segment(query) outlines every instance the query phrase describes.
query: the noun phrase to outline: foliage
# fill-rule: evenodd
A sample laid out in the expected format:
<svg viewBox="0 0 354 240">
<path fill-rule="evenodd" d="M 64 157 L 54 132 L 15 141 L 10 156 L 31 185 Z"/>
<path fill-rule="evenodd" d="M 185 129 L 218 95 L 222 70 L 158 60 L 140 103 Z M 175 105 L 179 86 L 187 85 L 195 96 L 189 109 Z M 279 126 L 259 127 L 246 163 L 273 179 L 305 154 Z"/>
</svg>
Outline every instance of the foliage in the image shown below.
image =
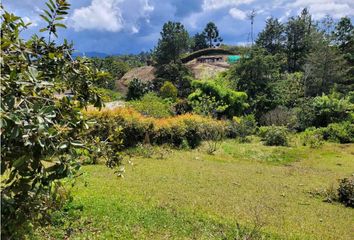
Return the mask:
<svg viewBox="0 0 354 240">
<path fill-rule="evenodd" d="M 275 95 L 276 100 L 275 101 L 280 105 L 290 108 L 292 108 L 296 106 L 301 103 L 301 101 L 305 96 L 305 81 L 303 72 L 295 72 L 293 73 L 287 73 L 282 76 L 281 79 L 274 84 L 274 88 L 276 96 Z"/>
<path fill-rule="evenodd" d="M 349 207 L 354 207 L 354 178 L 352 175 L 352 177 L 341 179 L 340 182 L 338 190 L 338 200 L 344 204 Z"/>
<path fill-rule="evenodd" d="M 129 82 L 127 95 L 126 96 L 126 100 L 137 100 L 141 98 L 145 94 L 150 91 L 151 88 L 149 83 L 145 83 L 140 80 L 136 78 L 133 79 L 133 80 Z"/>
<path fill-rule="evenodd" d="M 191 73 L 189 69 L 184 65 L 180 62 L 175 63 L 171 62 L 171 63 L 158 66 L 156 72 L 156 77 L 157 77 L 153 82 L 155 91 L 156 90 L 157 91 L 161 88 L 165 81 L 169 81 L 175 85 L 177 87 L 178 91 L 178 96 L 181 97 L 185 97 L 189 95 L 191 91 Z"/>
<path fill-rule="evenodd" d="M 52 207 L 51 203 L 59 180 L 74 175 L 79 166 L 78 160 L 82 154 L 81 149 L 85 147 L 79 135 L 88 127 L 79 109 L 90 103 L 100 107 L 101 103 L 99 95 L 91 88 L 95 81 L 96 77 L 89 62 L 82 59 L 73 61 L 71 57 L 72 46 L 65 41 L 61 45 L 57 45 L 52 41 L 51 36 L 57 36 L 57 28 L 66 26 L 60 23 L 70 6 L 65 0 L 52 1 L 46 2 L 47 8 L 41 16 L 49 25 L 40 31 L 48 31 L 49 35 L 48 41 L 35 35 L 28 41 L 22 40 L 19 35 L 28 25 L 20 18 L 6 11 L 2 14 L 1 37 L 1 153 L 1 202 L 2 208 L 1 217 L 2 227 L 1 236 L 6 239 L 20 239 L 22 234 L 29 231 L 40 222 L 47 219 Z M 58 93 L 70 90 L 71 97 L 58 97 Z"/>
<path fill-rule="evenodd" d="M 340 99 L 334 94 L 330 95 L 324 95 L 320 96 L 310 99 L 306 99 L 305 101 L 297 111 L 297 129 L 303 130 L 307 128 L 312 126 L 319 127 L 325 127 L 329 124 L 343 121 L 350 120 L 351 114 L 353 111 L 353 104 L 349 102 L 349 97 Z"/>
<path fill-rule="evenodd" d="M 340 123 L 334 123 L 330 124 L 325 128 L 321 128 L 321 131 L 324 139 L 336 142 L 343 143 L 353 143 L 354 141 L 354 124 L 349 122 L 342 122 Z"/>
<path fill-rule="evenodd" d="M 120 100 L 122 99 L 122 96 L 119 92 L 112 90 L 104 88 L 97 88 L 97 91 L 100 95 L 103 102 L 110 102 Z"/>
<path fill-rule="evenodd" d="M 168 100 L 165 100 L 157 96 L 156 94 L 152 93 L 146 93 L 140 100 L 132 101 L 128 104 L 131 106 L 136 110 L 142 114 L 146 116 L 150 116 L 152 117 L 159 118 L 168 117 L 172 115 L 172 105 Z"/>
<path fill-rule="evenodd" d="M 241 114 L 248 106 L 246 102 L 248 96 L 243 92 L 237 92 L 219 85 L 211 81 L 193 81 L 192 85 L 197 90 L 188 97 L 189 101 L 196 105 L 197 102 L 199 102 L 199 106 L 203 107 L 204 102 L 206 106 L 211 106 L 211 108 L 205 109 L 209 111 L 212 110 L 209 114 L 220 116 L 225 116 L 231 119 L 233 116 Z M 207 102 L 204 100 L 208 100 Z M 210 102 L 207 104 L 205 103 Z"/>
<path fill-rule="evenodd" d="M 100 81 L 101 83 L 98 87 L 106 88 L 112 90 L 116 89 L 115 88 L 115 82 L 116 80 L 121 78 L 124 74 L 130 70 L 130 67 L 128 63 L 117 59 L 116 57 L 108 57 L 104 58 L 95 58 L 91 59 L 92 63 L 97 70 L 101 72 L 106 73 L 102 76 L 101 76 L 104 81 Z"/>
<path fill-rule="evenodd" d="M 209 47 L 208 42 L 207 44 L 205 33 L 203 32 L 201 33 L 196 33 L 193 38 L 193 43 L 192 50 L 195 51 L 201 50 Z"/>
<path fill-rule="evenodd" d="M 285 107 L 281 106 L 277 106 L 277 107 L 264 114 L 260 119 L 260 123 L 263 125 L 270 126 L 272 125 L 279 126 L 293 127 L 294 123 L 293 124 L 294 120 L 295 117 L 292 111 Z"/>
<path fill-rule="evenodd" d="M 290 73 L 294 72 L 301 71 L 305 63 L 305 60 L 311 48 L 311 33 L 314 31 L 311 16 L 306 8 L 302 10 L 300 15 L 296 17 L 291 17 L 288 21 L 285 28 L 286 42 L 286 49 L 288 69 Z"/>
<path fill-rule="evenodd" d="M 314 128 L 308 128 L 301 134 L 302 143 L 304 146 L 308 146 L 311 148 L 318 148 L 322 146 L 324 144 L 322 132 L 318 129 Z"/>
<path fill-rule="evenodd" d="M 190 95 L 189 99 L 190 105 L 191 105 L 194 112 L 200 115 L 213 117 L 217 118 L 219 114 L 222 114 L 228 106 L 221 100 L 217 101 L 215 96 L 210 96 L 206 94 L 203 94 L 201 90 L 197 89 L 194 93 Z"/>
<path fill-rule="evenodd" d="M 257 119 L 265 112 L 269 111 L 275 107 L 274 94 L 274 90 L 271 84 L 279 78 L 279 67 L 274 56 L 267 54 L 263 49 L 253 48 L 246 57 L 242 57 L 240 61 L 231 68 L 229 75 L 230 79 L 236 83 L 238 91 L 242 91 L 247 94 L 251 109 L 255 114 Z"/>
<path fill-rule="evenodd" d="M 219 46 L 223 40 L 219 35 L 219 31 L 217 27 L 214 22 L 208 22 L 206 26 L 203 33 L 206 37 L 207 41 L 208 41 L 209 45 L 210 48 L 214 47 L 214 42 L 216 46 Z"/>
<path fill-rule="evenodd" d="M 173 100 L 174 101 L 176 100 L 178 92 L 177 88 L 170 82 L 168 81 L 166 81 L 160 89 L 159 93 L 162 98 L 168 98 Z"/>
<path fill-rule="evenodd" d="M 180 115 L 188 113 L 192 111 L 193 109 L 191 105 L 190 104 L 187 99 L 178 99 L 174 105 L 173 106 L 173 111 L 175 115 Z"/>
<path fill-rule="evenodd" d="M 263 141 L 265 145 L 270 146 L 287 146 L 289 145 L 288 140 L 288 136 L 289 132 L 288 132 L 287 128 L 278 126 L 270 126 L 268 127 L 260 127 L 259 130 L 259 134 Z"/>
<path fill-rule="evenodd" d="M 266 20 L 266 25 L 263 31 L 260 32 L 256 41 L 256 44 L 261 47 L 265 49 L 270 53 L 272 54 L 276 54 L 284 51 L 285 38 L 284 31 L 284 26 L 278 19 L 271 17 Z"/>
<path fill-rule="evenodd" d="M 346 61 L 336 48 L 330 46 L 330 42 L 323 37 L 323 33 L 312 33 L 313 42 L 313 46 L 307 55 L 304 67 L 304 92 L 305 96 L 317 96 L 323 94 L 328 94 L 335 85 L 340 85 L 345 84 L 345 76 L 347 75 L 348 69 Z M 341 85 L 340 88 L 344 88 Z"/>
<path fill-rule="evenodd" d="M 85 114 L 88 118 L 96 120 L 100 130 L 95 132 L 102 134 L 101 139 L 108 139 L 108 134 L 106 130 L 108 120 L 116 126 L 121 126 L 121 128 L 123 143 L 122 147 L 127 147 L 134 146 L 139 143 L 158 144 L 156 145 L 166 144 L 170 144 L 177 147 L 181 147 L 185 140 L 188 142 L 189 146 L 193 148 L 197 147 L 202 139 L 207 140 L 211 137 L 207 135 L 206 129 L 222 132 L 224 131 L 225 122 L 215 120 L 197 115 L 188 114 L 165 118 L 158 119 L 144 116 L 135 110 L 128 108 L 117 108 L 113 110 L 104 110 L 100 111 L 93 109 L 89 109 Z"/>
<path fill-rule="evenodd" d="M 161 37 L 158 41 L 158 44 L 155 50 L 155 58 L 158 65 L 168 64 L 171 62 L 176 63 L 179 58 L 181 54 L 187 51 L 189 47 L 189 35 L 182 24 L 178 22 L 173 22 L 169 21 L 163 25 L 163 28 L 161 33 Z"/>
<path fill-rule="evenodd" d="M 249 136 L 255 134 L 257 130 L 257 123 L 255 119 L 254 115 L 248 115 L 244 116 L 240 117 L 242 118 L 234 117 L 233 119 L 230 123 L 228 127 L 228 137 L 234 138 L 238 138 L 242 142 L 246 142 L 247 140 L 247 136 Z"/>
</svg>

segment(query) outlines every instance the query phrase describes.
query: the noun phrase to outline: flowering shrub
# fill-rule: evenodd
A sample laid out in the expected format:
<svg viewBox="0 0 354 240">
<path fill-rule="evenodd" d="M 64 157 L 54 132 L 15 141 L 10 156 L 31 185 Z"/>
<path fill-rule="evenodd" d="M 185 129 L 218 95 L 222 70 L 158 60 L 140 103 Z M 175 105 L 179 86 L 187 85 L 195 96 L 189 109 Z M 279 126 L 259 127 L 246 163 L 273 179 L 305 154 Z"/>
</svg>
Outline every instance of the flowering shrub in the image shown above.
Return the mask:
<svg viewBox="0 0 354 240">
<path fill-rule="evenodd" d="M 129 108 L 117 108 L 112 110 L 104 110 L 88 109 L 85 113 L 90 119 L 94 119 L 97 123 L 95 129 L 90 132 L 89 135 L 99 136 L 103 139 L 107 139 L 110 134 L 108 130 L 112 128 L 112 126 L 121 127 L 122 131 L 123 147 L 127 147 L 134 146 L 139 143 L 164 144 L 168 143 L 179 148 L 185 140 L 191 148 L 195 148 L 200 144 L 201 140 L 213 140 L 209 132 L 216 132 L 223 136 L 225 131 L 225 122 L 202 116 L 190 114 L 181 115 L 173 117 L 162 118 L 158 119 L 144 116 L 133 109 Z"/>
</svg>

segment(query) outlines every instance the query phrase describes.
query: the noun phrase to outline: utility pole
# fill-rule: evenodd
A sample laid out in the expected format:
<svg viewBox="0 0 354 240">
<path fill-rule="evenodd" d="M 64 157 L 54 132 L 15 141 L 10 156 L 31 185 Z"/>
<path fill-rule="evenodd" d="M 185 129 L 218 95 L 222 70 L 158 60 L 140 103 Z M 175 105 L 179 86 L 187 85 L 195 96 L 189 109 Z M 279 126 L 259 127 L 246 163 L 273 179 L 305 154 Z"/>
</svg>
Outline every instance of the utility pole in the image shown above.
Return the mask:
<svg viewBox="0 0 354 240">
<path fill-rule="evenodd" d="M 250 19 L 251 23 L 251 45 L 253 46 L 254 41 L 253 32 L 254 19 L 256 15 L 256 11 L 254 8 L 248 15 L 248 19 Z"/>
</svg>

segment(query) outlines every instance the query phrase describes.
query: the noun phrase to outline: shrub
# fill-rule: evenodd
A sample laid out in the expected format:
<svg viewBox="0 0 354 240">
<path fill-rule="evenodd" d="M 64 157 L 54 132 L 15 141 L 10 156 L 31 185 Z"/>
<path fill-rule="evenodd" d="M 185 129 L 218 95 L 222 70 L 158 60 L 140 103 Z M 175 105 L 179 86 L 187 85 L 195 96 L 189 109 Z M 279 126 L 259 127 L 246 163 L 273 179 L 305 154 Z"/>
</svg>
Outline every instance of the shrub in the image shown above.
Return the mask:
<svg viewBox="0 0 354 240">
<path fill-rule="evenodd" d="M 173 106 L 173 111 L 175 115 L 180 115 L 185 114 L 191 112 L 193 108 L 192 107 L 189 103 L 188 100 L 184 99 L 178 99 L 176 103 Z"/>
<path fill-rule="evenodd" d="M 126 100 L 137 100 L 141 98 L 145 94 L 150 91 L 150 85 L 149 83 L 145 83 L 140 80 L 136 78 L 133 79 L 133 80 L 129 82 L 127 95 L 126 96 Z"/>
<path fill-rule="evenodd" d="M 241 142 L 246 141 L 246 137 L 256 133 L 257 127 L 257 123 L 255 119 L 254 115 L 247 115 L 240 118 L 236 117 L 233 118 L 228 127 L 228 136 L 234 138 L 240 138 Z"/>
<path fill-rule="evenodd" d="M 153 93 L 149 93 L 145 95 L 139 100 L 130 102 L 129 104 L 136 110 L 144 115 L 159 118 L 168 117 L 172 115 L 172 104 L 169 102 L 157 96 L 157 95 Z"/>
<path fill-rule="evenodd" d="M 215 105 L 213 108 L 213 110 L 218 112 L 218 115 L 223 116 L 227 116 L 225 117 L 231 118 L 236 115 L 240 114 L 249 106 L 246 102 L 247 98 L 247 94 L 243 92 L 238 92 L 222 86 L 218 85 L 211 81 L 193 81 L 192 85 L 196 90 L 195 92 L 189 95 L 188 100 L 191 102 L 200 102 L 200 105 L 203 105 L 203 100 L 207 97 L 209 97 Z"/>
<path fill-rule="evenodd" d="M 169 98 L 173 100 L 174 101 L 176 100 L 178 91 L 177 89 L 171 82 L 167 81 L 166 81 L 160 89 L 160 96 L 163 98 Z"/>
<path fill-rule="evenodd" d="M 323 137 L 322 133 L 320 129 L 313 128 L 309 128 L 304 131 L 301 136 L 302 144 L 305 146 L 310 146 L 310 148 L 318 148 L 323 145 L 324 141 L 323 142 Z"/>
<path fill-rule="evenodd" d="M 120 93 L 116 91 L 108 89 L 102 88 L 98 88 L 97 91 L 100 95 L 102 99 L 103 102 L 109 102 L 116 101 L 122 99 L 122 97 Z"/>
<path fill-rule="evenodd" d="M 342 143 L 350 143 L 354 142 L 354 124 L 353 124 L 349 122 L 344 122 L 340 123 L 335 123 L 329 124 L 326 128 L 322 128 L 321 131 L 324 139 L 327 140 Z"/>
<path fill-rule="evenodd" d="M 354 207 L 354 178 L 352 175 L 351 177 L 340 180 L 340 184 L 338 190 L 338 200 L 344 204 L 349 207 Z"/>
<path fill-rule="evenodd" d="M 111 110 L 105 110 L 99 111 L 95 109 L 90 109 L 85 112 L 88 118 L 93 119 L 97 122 L 95 132 L 91 133 L 92 135 L 99 134 L 101 139 L 106 139 L 109 137 L 111 125 L 116 126 L 122 126 L 121 134 L 122 133 L 123 144 L 122 147 L 127 147 L 134 146 L 139 143 L 148 143 L 160 145 L 165 144 L 171 144 L 174 146 L 179 147 L 184 146 L 186 141 L 190 147 L 194 148 L 198 146 L 202 140 L 208 140 L 212 138 L 212 136 L 208 136 L 208 131 L 218 131 L 220 135 L 224 135 L 225 127 L 225 122 L 212 119 L 213 118 L 203 117 L 198 115 L 188 114 L 164 118 L 154 118 L 145 116 L 131 108 L 118 108 Z"/>
<path fill-rule="evenodd" d="M 302 130 L 312 126 L 317 127 L 326 127 L 331 123 L 335 123 L 348 120 L 350 122 L 354 108 L 354 104 L 350 103 L 349 98 L 345 98 L 339 99 L 334 95 L 323 95 L 310 99 L 306 99 L 300 108 L 297 109 L 297 129 Z"/>
<path fill-rule="evenodd" d="M 261 115 L 260 121 L 261 125 L 272 126 L 272 125 L 279 126 L 290 126 L 292 121 L 293 115 L 291 111 L 285 107 L 281 106 L 277 106 L 276 108 L 270 111 L 269 111 L 262 116 Z"/>
<path fill-rule="evenodd" d="M 272 146 L 288 146 L 288 132 L 287 128 L 283 127 L 275 126 L 271 126 L 267 127 L 260 127 L 259 131 L 259 135 L 262 139 L 265 145 Z"/>
</svg>

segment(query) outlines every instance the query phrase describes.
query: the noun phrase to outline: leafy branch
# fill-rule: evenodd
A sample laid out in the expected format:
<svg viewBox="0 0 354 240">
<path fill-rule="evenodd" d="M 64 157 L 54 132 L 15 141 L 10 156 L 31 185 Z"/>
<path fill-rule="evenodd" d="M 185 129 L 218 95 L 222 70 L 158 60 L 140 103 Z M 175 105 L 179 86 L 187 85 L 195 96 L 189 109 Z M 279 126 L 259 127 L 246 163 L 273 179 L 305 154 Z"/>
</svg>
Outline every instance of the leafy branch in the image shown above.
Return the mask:
<svg viewBox="0 0 354 240">
<path fill-rule="evenodd" d="M 49 1 L 45 3 L 48 8 L 49 9 L 43 9 L 44 13 L 40 14 L 41 18 L 47 22 L 48 23 L 47 27 L 40 29 L 40 33 L 41 32 L 49 31 L 49 35 L 48 42 L 52 41 L 51 40 L 51 34 L 52 34 L 56 37 L 58 37 L 57 32 L 57 27 L 66 28 L 66 25 L 59 22 L 65 19 L 64 16 L 68 14 L 67 10 L 71 9 L 70 8 L 70 4 L 65 0 L 55 0 L 55 3 L 53 0 L 49 0 Z"/>
</svg>

